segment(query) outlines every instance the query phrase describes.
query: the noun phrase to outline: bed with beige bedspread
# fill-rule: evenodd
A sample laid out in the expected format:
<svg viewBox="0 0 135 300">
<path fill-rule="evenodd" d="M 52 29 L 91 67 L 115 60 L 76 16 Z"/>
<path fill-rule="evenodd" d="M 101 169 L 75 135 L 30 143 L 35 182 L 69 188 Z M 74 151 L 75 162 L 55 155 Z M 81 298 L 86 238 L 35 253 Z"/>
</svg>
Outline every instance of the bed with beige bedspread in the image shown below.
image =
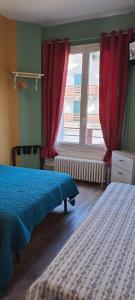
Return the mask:
<svg viewBox="0 0 135 300">
<path fill-rule="evenodd" d="M 95 204 L 88 217 L 79 228 L 75 232 L 68 241 L 59 253 L 45 272 L 37 279 L 29 289 L 27 296 L 27 300 L 113 300 L 135 300 L 135 186 L 119 183 L 111 183 Z"/>
</svg>

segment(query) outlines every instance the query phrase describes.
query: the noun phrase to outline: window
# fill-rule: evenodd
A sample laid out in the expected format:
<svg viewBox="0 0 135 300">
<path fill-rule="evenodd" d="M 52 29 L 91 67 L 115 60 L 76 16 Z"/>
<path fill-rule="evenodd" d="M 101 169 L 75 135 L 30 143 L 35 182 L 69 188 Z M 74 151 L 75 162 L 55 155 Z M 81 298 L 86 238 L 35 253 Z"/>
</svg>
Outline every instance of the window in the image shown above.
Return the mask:
<svg viewBox="0 0 135 300">
<path fill-rule="evenodd" d="M 79 144 L 83 148 L 87 147 L 90 145 L 104 145 L 104 144 L 99 117 L 99 61 L 100 57 L 99 44 L 94 44 L 90 45 L 76 46 L 71 47 L 68 66 L 68 70 L 64 103 L 64 107 L 61 122 L 57 139 L 57 143 L 70 144 L 74 145 Z"/>
</svg>

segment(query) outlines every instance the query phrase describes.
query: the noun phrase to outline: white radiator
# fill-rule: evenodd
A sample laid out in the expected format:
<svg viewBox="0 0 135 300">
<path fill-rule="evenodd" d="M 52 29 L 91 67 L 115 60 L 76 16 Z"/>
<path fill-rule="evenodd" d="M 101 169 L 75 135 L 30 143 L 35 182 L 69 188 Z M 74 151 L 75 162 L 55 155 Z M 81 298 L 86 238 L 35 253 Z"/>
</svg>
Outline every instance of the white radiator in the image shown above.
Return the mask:
<svg viewBox="0 0 135 300">
<path fill-rule="evenodd" d="M 101 161 L 92 160 L 76 158 L 68 157 L 57 156 L 56 158 L 55 156 L 54 166 L 54 170 L 70 174 L 73 178 L 77 180 L 90 182 L 99 183 L 103 184 L 105 175 L 105 163 Z"/>
</svg>

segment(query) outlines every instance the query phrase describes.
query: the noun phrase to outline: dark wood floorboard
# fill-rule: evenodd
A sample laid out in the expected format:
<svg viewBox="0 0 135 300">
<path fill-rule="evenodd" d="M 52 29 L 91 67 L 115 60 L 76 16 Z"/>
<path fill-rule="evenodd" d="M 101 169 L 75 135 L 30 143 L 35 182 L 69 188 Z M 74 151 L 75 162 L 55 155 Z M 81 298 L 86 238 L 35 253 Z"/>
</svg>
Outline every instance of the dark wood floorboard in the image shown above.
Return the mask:
<svg viewBox="0 0 135 300">
<path fill-rule="evenodd" d="M 3 297 L 3 300 L 25 300 L 27 291 L 29 287 L 41 274 L 47 267 L 65 243 L 70 236 L 74 231 L 83 221 L 87 216 L 92 207 L 96 201 L 103 191 L 99 185 L 95 185 L 86 183 L 77 183 L 80 193 L 76 198 L 76 203 L 75 208 L 68 204 L 68 214 L 64 215 L 62 205 L 56 209 L 45 218 L 44 222 L 37 227 L 34 231 L 30 242 L 28 246 L 22 251 L 21 256 L 21 260 L 19 264 L 15 263 L 14 266 L 14 271 L 11 283 L 5 297 Z"/>
</svg>

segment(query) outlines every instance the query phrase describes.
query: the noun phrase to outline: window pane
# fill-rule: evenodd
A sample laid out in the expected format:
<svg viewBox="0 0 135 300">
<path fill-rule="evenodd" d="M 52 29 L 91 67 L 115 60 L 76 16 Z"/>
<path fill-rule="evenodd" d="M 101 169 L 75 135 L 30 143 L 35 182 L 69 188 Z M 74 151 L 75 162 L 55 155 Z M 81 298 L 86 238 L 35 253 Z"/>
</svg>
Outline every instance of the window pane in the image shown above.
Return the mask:
<svg viewBox="0 0 135 300">
<path fill-rule="evenodd" d="M 64 117 L 63 115 L 64 121 L 64 126 L 63 141 L 66 142 L 75 143 L 79 143 L 80 127 L 80 110 L 81 92 L 81 88 L 82 68 L 82 54 L 80 53 L 78 54 L 70 54 L 69 59 L 68 70 L 66 87 L 64 105 Z"/>
<path fill-rule="evenodd" d="M 100 53 L 101 52 L 97 51 L 95 52 L 91 52 L 89 55 L 89 70 L 88 89 L 88 93 L 87 112 L 87 117 L 86 136 L 86 144 L 104 144 L 103 137 L 101 129 L 101 127 L 99 119 L 99 63 Z"/>
</svg>

